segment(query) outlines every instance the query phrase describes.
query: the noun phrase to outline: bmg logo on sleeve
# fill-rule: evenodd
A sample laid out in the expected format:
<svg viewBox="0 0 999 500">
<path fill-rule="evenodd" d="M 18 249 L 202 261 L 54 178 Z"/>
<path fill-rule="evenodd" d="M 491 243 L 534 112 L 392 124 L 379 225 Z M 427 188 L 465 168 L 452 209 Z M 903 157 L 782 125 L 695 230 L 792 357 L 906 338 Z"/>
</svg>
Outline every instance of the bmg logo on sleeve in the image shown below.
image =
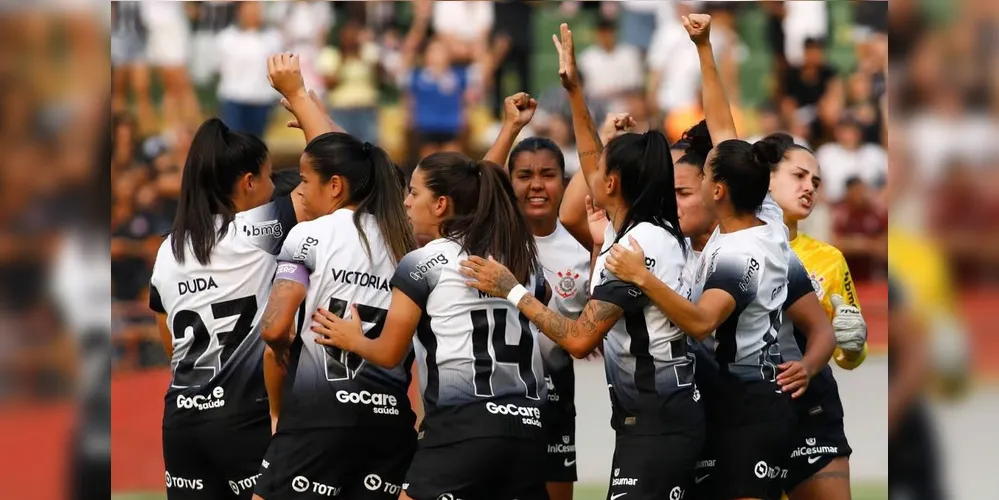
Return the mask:
<svg viewBox="0 0 999 500">
<path fill-rule="evenodd" d="M 292 258 L 296 261 L 300 261 L 304 262 L 308 255 L 311 248 L 319 243 L 319 239 L 309 236 L 304 239 L 295 253 Z"/>
<path fill-rule="evenodd" d="M 441 252 L 430 257 L 422 259 L 414 266 L 414 270 L 410 272 L 410 277 L 415 281 L 421 281 L 431 269 L 440 265 L 445 265 L 449 263 L 448 259 Z"/>
<path fill-rule="evenodd" d="M 249 225 L 243 226 L 243 231 L 245 235 L 251 237 L 266 236 L 270 236 L 276 239 L 283 237 L 283 230 L 279 221 L 277 219 Z"/>
</svg>

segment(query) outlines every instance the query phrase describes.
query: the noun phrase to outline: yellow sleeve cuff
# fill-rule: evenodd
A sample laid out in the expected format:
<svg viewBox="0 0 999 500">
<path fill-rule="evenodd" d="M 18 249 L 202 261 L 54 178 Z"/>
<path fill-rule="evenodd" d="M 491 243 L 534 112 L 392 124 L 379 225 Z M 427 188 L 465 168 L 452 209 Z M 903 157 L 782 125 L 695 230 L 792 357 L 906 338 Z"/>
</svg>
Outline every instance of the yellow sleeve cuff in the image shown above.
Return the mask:
<svg viewBox="0 0 999 500">
<path fill-rule="evenodd" d="M 837 346 L 834 352 L 833 358 L 837 365 L 846 370 L 853 370 L 862 364 L 866 358 L 868 353 L 868 347 L 866 342 L 861 352 L 855 355 L 851 356 Z"/>
</svg>

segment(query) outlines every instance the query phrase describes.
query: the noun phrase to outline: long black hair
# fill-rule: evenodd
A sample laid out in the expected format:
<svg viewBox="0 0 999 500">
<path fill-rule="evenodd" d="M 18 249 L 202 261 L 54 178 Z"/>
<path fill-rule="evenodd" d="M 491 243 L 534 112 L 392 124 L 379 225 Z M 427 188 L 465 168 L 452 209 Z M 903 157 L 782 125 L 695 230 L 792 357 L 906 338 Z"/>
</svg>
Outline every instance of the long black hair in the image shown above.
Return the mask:
<svg viewBox="0 0 999 500">
<path fill-rule="evenodd" d="M 357 205 L 353 219 L 360 238 L 369 257 L 372 255 L 369 241 L 361 223 L 361 214 L 368 213 L 374 215 L 382 236 L 395 262 L 418 247 L 403 205 L 404 193 L 396 166 L 382 149 L 369 143 L 363 142 L 345 133 L 329 132 L 314 138 L 306 147 L 304 153 L 308 158 L 309 164 L 325 182 L 335 175 L 346 179 L 349 189 L 349 202 Z"/>
<path fill-rule="evenodd" d="M 508 267 L 521 282 L 527 282 L 538 268 L 537 250 L 533 234 L 526 218 L 520 209 L 511 183 L 508 176 L 499 165 L 486 161 L 475 161 L 461 153 L 441 152 L 430 155 L 421 161 L 418 167 L 425 176 L 427 188 L 436 196 L 447 196 L 453 205 L 453 213 L 440 224 L 441 235 L 461 243 L 463 251 L 470 255 L 491 256 Z"/>
<path fill-rule="evenodd" d="M 273 201 L 279 198 L 290 195 L 298 186 L 301 181 L 300 173 L 297 168 L 289 169 L 274 170 L 271 175 L 271 179 L 274 185 L 274 190 L 271 199 Z"/>
<path fill-rule="evenodd" d="M 210 255 L 218 240 L 225 236 L 235 215 L 235 208 L 232 198 L 234 187 L 238 179 L 247 173 L 258 175 L 268 156 L 268 149 L 260 139 L 250 134 L 231 131 L 219 118 L 210 118 L 200 126 L 193 138 L 182 176 L 182 182 L 177 212 L 171 232 L 173 255 L 178 262 L 183 263 L 185 259 L 185 245 L 189 240 L 195 257 L 203 265 L 210 263 Z M 216 228 L 216 216 L 222 216 L 222 225 Z"/>
<path fill-rule="evenodd" d="M 667 139 L 660 131 L 651 130 L 643 134 L 630 133 L 618 136 L 609 142 L 606 151 L 606 171 L 608 175 L 617 171 L 620 179 L 622 197 L 629 205 L 622 226 L 615 239 L 616 244 L 627 231 L 642 222 L 647 222 L 665 229 L 676 239 L 686 255 L 687 245 L 679 224 L 675 191 L 674 168 Z"/>
<path fill-rule="evenodd" d="M 768 192 L 772 168 L 781 158 L 776 145 L 766 141 L 759 141 L 751 145 L 748 142 L 736 139 L 730 139 L 720 143 L 715 147 L 716 153 L 711 163 L 713 181 L 726 183 L 735 212 L 741 214 L 753 213 L 760 207 Z"/>
<path fill-rule="evenodd" d="M 796 143 L 793 137 L 789 134 L 782 132 L 777 132 L 764 137 L 761 141 L 775 145 L 779 159 L 786 159 L 789 152 L 796 150 L 800 150 L 808 153 L 814 156 L 814 152 L 807 147 Z"/>
</svg>

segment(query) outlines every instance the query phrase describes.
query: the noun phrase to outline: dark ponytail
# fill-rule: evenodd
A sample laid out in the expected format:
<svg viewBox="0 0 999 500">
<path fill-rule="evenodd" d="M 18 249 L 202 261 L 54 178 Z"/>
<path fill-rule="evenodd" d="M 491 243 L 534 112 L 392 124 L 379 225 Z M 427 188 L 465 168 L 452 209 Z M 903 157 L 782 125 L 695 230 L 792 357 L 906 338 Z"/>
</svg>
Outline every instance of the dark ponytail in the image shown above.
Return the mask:
<svg viewBox="0 0 999 500">
<path fill-rule="evenodd" d="M 716 153 L 711 164 L 713 181 L 726 183 L 735 212 L 742 214 L 754 213 L 761 205 L 769 189 L 770 174 L 774 165 L 780 161 L 777 145 L 763 141 L 759 141 L 752 145 L 742 140 L 732 139 L 721 142 L 715 147 Z"/>
<path fill-rule="evenodd" d="M 433 154 L 421 161 L 418 167 L 425 175 L 427 188 L 437 196 L 447 196 L 453 205 L 453 213 L 440 224 L 440 231 L 443 236 L 458 242 L 462 245 L 462 250 L 470 255 L 491 256 L 508 267 L 521 282 L 527 282 L 537 269 L 537 250 L 531 230 L 525 217 L 521 211 L 508 176 L 499 165 L 485 161 L 475 161 L 460 153 L 444 152 Z"/>
<path fill-rule="evenodd" d="M 311 166 L 324 182 L 336 175 L 344 178 L 347 182 L 349 191 L 349 202 L 355 204 L 354 223 L 369 258 L 372 254 L 368 238 L 361 222 L 361 214 L 368 213 L 375 217 L 382 236 L 395 262 L 418 247 L 403 206 L 403 189 L 400 185 L 396 167 L 381 148 L 359 140 L 345 133 L 329 132 L 314 138 L 306 147 L 304 153 L 308 156 Z"/>
<path fill-rule="evenodd" d="M 628 133 L 617 137 L 610 141 L 606 150 L 606 169 L 608 174 L 615 172 L 619 174 L 622 196 L 629 206 L 621 228 L 615 239 L 616 244 L 627 231 L 642 222 L 647 222 L 662 228 L 674 236 L 686 255 L 686 241 L 681 231 L 678 218 L 675 188 L 674 168 L 667 139 L 661 132 L 652 130 L 643 134 Z"/>
<path fill-rule="evenodd" d="M 193 138 L 182 175 L 182 182 L 177 211 L 171 233 L 173 255 L 178 262 L 183 263 L 185 259 L 185 246 L 189 242 L 195 257 L 203 265 L 210 263 L 210 255 L 218 240 L 225 236 L 235 216 L 235 206 L 232 200 L 233 189 L 238 179 L 247 173 L 257 175 L 268 158 L 268 149 L 260 139 L 252 135 L 231 131 L 219 118 L 210 118 L 200 126 Z M 221 217 L 221 226 L 216 226 L 216 217 Z"/>
<path fill-rule="evenodd" d="M 779 159 L 786 159 L 787 155 L 790 151 L 797 150 L 804 151 L 814 156 L 814 153 L 807 147 L 796 143 L 791 135 L 783 132 L 776 132 L 765 137 L 760 141 L 771 144 L 776 148 Z"/>
<path fill-rule="evenodd" d="M 684 154 L 677 162 L 687 164 L 696 167 L 703 173 L 703 168 L 708 155 L 712 148 L 712 140 L 705 120 L 702 120 L 683 133 L 681 143 L 685 145 Z"/>
</svg>

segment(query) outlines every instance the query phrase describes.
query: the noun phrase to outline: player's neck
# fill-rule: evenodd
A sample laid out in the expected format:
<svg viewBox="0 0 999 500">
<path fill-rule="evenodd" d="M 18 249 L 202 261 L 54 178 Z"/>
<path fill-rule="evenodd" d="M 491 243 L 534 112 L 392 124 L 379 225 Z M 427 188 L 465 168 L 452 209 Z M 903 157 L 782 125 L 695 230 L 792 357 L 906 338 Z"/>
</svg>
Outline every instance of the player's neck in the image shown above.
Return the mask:
<svg viewBox="0 0 999 500">
<path fill-rule="evenodd" d="M 528 222 L 531 228 L 532 234 L 537 237 L 544 237 L 549 236 L 555 232 L 558 219 L 556 214 L 555 216 L 543 219 L 528 219 Z"/>
<path fill-rule="evenodd" d="M 732 213 L 719 217 L 719 225 L 721 233 L 726 234 L 759 226 L 765 224 L 758 219 L 755 213 L 741 214 Z"/>
<path fill-rule="evenodd" d="M 796 239 L 798 235 L 798 221 L 785 218 L 785 224 L 789 231 L 789 241 L 792 241 Z"/>
<path fill-rule="evenodd" d="M 697 235 L 690 238 L 691 242 L 691 247 L 694 251 L 698 252 L 702 252 L 718 224 L 714 224 L 716 225 L 712 225 L 710 229 L 702 234 Z"/>
</svg>

